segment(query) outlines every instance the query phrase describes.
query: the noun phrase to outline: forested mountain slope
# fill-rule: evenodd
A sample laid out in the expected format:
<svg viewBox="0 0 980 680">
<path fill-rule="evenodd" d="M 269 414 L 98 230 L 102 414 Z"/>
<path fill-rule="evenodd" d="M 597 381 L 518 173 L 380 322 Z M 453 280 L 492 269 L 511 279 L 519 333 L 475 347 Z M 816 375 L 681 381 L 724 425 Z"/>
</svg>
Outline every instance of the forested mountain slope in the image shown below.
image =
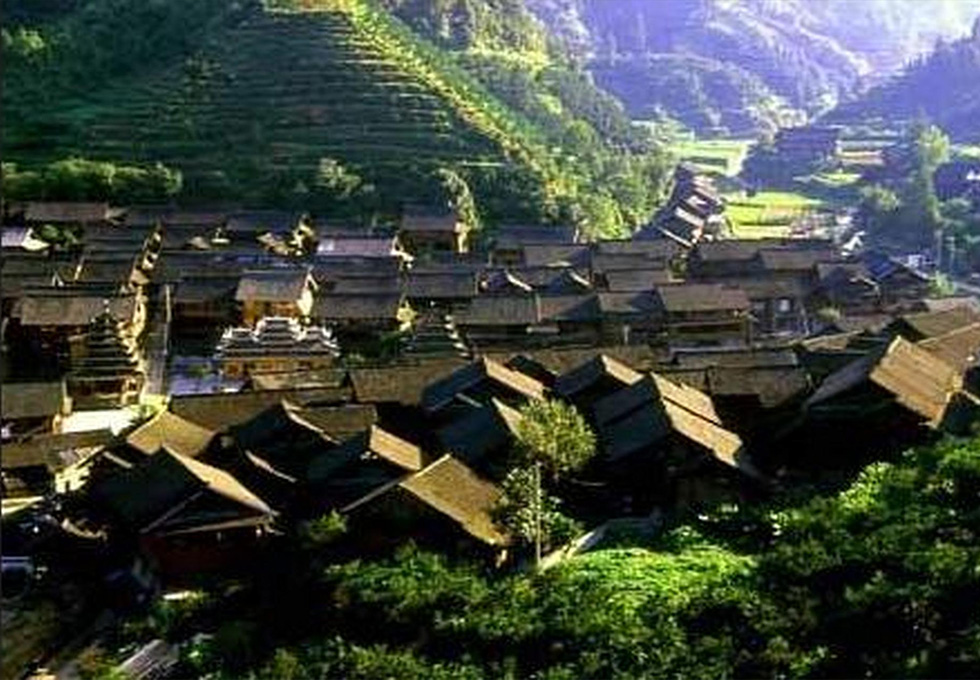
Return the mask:
<svg viewBox="0 0 980 680">
<path fill-rule="evenodd" d="M 947 131 L 953 138 L 962 141 L 980 141 L 980 18 L 977 18 L 971 37 L 951 43 L 942 43 L 931 55 L 910 65 L 901 76 L 873 89 L 864 96 L 839 108 L 827 118 L 832 121 L 845 122 L 865 122 L 881 119 L 892 121 L 912 119 L 924 115 Z"/>
<path fill-rule="evenodd" d="M 462 67 L 447 45 L 436 46 L 418 36 L 373 0 L 280 1 L 267 3 L 200 0 L 148 3 L 135 0 L 80 0 L 74 3 L 14 3 L 9 12 L 21 21 L 4 32 L 5 160 L 28 166 L 74 155 L 118 162 L 162 162 L 183 172 L 185 198 L 226 199 L 259 204 L 307 204 L 324 194 L 336 199 L 336 174 L 357 186 L 345 200 L 357 202 L 362 211 L 396 212 L 402 202 L 440 199 L 440 179 L 448 171 L 469 185 L 480 211 L 490 219 L 577 221 L 596 231 L 617 231 L 641 220 L 651 210 L 657 185 L 634 154 L 586 121 L 576 128 L 584 139 L 569 137 L 568 150 L 554 144 L 555 132 L 504 102 Z M 541 68 L 550 64 L 542 33 L 533 39 L 540 44 L 519 44 L 513 36 L 534 35 L 528 14 L 498 15 L 491 5 L 500 0 L 484 0 L 484 11 L 469 24 L 456 25 L 453 12 L 431 11 L 433 40 L 454 43 L 453 32 L 475 31 L 487 45 L 495 34 L 516 53 L 536 55 Z M 636 192 L 626 197 L 591 191 L 604 167 L 597 159 L 620 161 L 620 169 L 635 178 Z M 431 8 L 415 0 L 387 3 L 419 28 Z M 555 125 L 562 133 L 578 119 L 569 116 Z M 449 38 L 439 39 L 445 21 Z"/>
<path fill-rule="evenodd" d="M 961 36 L 980 10 L 980 2 L 973 0 L 824 0 L 816 3 L 799 0 L 566 0 L 527 0 L 529 5 L 564 37 L 566 44 L 590 62 L 599 83 L 625 101 L 632 115 L 643 118 L 666 113 L 702 131 L 743 133 L 768 128 L 786 119 L 786 109 L 779 107 L 780 99 L 793 108 L 816 114 L 857 93 L 867 83 L 876 82 L 898 71 L 906 61 L 929 50 L 937 37 Z"/>
</svg>

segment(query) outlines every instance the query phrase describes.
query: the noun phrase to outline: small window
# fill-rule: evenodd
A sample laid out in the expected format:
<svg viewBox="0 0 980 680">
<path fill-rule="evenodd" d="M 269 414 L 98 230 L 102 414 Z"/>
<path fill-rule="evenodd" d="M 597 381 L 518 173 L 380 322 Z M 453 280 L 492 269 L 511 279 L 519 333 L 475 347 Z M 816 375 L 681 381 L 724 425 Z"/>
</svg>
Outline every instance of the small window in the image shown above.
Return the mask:
<svg viewBox="0 0 980 680">
<path fill-rule="evenodd" d="M 791 299 L 787 298 L 783 298 L 778 301 L 777 309 L 779 313 L 789 313 L 792 309 L 793 304 Z"/>
</svg>

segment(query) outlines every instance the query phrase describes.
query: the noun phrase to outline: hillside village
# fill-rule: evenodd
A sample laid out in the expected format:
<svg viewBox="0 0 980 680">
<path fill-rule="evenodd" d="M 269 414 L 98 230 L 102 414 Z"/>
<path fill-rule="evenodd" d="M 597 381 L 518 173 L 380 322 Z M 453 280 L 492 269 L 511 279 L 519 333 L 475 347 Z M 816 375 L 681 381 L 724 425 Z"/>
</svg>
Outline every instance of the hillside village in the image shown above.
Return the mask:
<svg viewBox="0 0 980 680">
<path fill-rule="evenodd" d="M 942 625 L 975 644 L 976 623 L 928 600 L 973 602 L 979 571 L 953 548 L 977 547 L 975 445 L 980 415 L 980 151 L 925 122 L 807 117 L 816 92 L 837 97 L 858 86 L 856 71 L 839 82 L 810 66 L 794 85 L 788 73 L 829 47 L 816 43 L 794 56 L 775 43 L 764 56 L 782 89 L 735 73 L 744 38 L 729 45 L 713 34 L 728 21 L 754 28 L 750 9 L 699 3 L 722 23 L 708 31 L 684 19 L 689 42 L 718 48 L 710 58 L 668 50 L 642 28 L 634 45 L 617 46 L 616 31 L 589 38 L 603 50 L 588 57 L 538 25 L 521 2 L 432 4 L 385 0 L 181 4 L 164 10 L 128 0 L 117 21 L 133 23 L 132 45 L 92 40 L 83 10 L 23 5 L 16 32 L 4 31 L 9 149 L 0 219 L 0 424 L 4 607 L 0 678 L 158 678 L 473 677 L 630 677 L 663 661 L 664 677 L 843 677 L 866 662 L 833 659 L 874 645 L 825 643 L 810 619 L 859 640 L 866 622 L 901 618 L 851 583 L 926 582 L 940 594 L 895 596 L 928 648 Z M 643 121 L 596 85 L 593 74 L 633 84 L 665 77 L 684 111 L 689 93 L 670 74 L 696 66 L 707 83 L 715 59 L 746 89 L 744 107 L 703 123 L 719 139 L 702 140 L 675 120 Z M 319 671 L 278 666 L 281 647 L 336 633 L 332 650 L 347 659 Z M 575 465 L 529 463 L 528 433 L 537 426 L 557 449 L 584 449 Z M 542 0 L 535 10 L 604 24 L 595 5 Z M 813 609 L 804 586 L 861 611 L 853 620 Z M 918 557 L 907 524 L 940 551 L 913 568 L 893 555 Z M 873 516 L 895 534 L 848 542 Z M 805 550 L 778 552 L 780 532 L 794 523 Z M 917 677 L 941 667 L 916 657 L 891 675 Z M 623 588 L 646 596 L 643 615 L 625 614 Z M 92 2 L 92 23 L 114 27 L 112 4 Z M 691 659 L 727 659 L 715 637 L 744 661 L 693 667 Z M 589 572 L 606 555 L 627 577 Z M 540 604 L 552 588 L 567 600 L 555 612 Z M 719 93 L 706 93 L 688 113 L 701 117 Z M 93 649 L 110 659 L 99 671 L 84 668 Z M 642 18 L 650 6 L 628 0 L 623 15 Z M 974 648 L 949 667 L 976 669 Z M 976 54 L 979 19 L 972 37 L 952 44 Z M 356 655 L 379 644 L 379 668 Z M 809 28 L 793 21 L 780 29 L 781 40 Z M 789 623 L 754 626 L 778 609 Z M 796 566 L 761 567 L 768 552 Z M 169 12 L 173 23 L 154 34 L 154 17 Z M 895 498 L 867 501 L 878 484 Z M 74 60 L 91 60 L 71 83 Z M 38 106 L 39 92 L 65 107 Z M 773 599 L 754 599 L 771 580 Z M 585 75 L 576 58 L 598 60 Z M 933 72 L 928 59 L 908 73 Z"/>
<path fill-rule="evenodd" d="M 410 540 L 445 551 L 485 554 L 491 563 L 507 564 L 509 538 L 493 520 L 502 469 L 527 403 L 552 398 L 574 405 L 595 432 L 599 451 L 583 475 L 590 483 L 571 494 L 575 514 L 594 527 L 614 518 L 676 511 L 723 499 L 752 501 L 803 480 L 835 474 L 941 432 L 965 433 L 980 414 L 980 310 L 974 297 L 932 297 L 930 277 L 873 248 L 846 258 L 830 239 L 719 239 L 711 229 L 725 209 L 710 180 L 680 165 L 671 196 L 651 224 L 629 240 L 584 242 L 573 229 L 516 225 L 477 234 L 453 210 L 409 206 L 396 229 L 366 232 L 325 224 L 303 213 L 76 203 L 8 204 L 3 228 L 3 467 L 4 523 L 49 516 L 74 540 L 117 556 L 121 568 L 136 556 L 164 584 L 238 568 L 290 523 L 338 512 L 350 522 L 353 554 L 374 554 Z M 43 549 L 31 541 L 19 547 L 26 556 Z"/>
</svg>

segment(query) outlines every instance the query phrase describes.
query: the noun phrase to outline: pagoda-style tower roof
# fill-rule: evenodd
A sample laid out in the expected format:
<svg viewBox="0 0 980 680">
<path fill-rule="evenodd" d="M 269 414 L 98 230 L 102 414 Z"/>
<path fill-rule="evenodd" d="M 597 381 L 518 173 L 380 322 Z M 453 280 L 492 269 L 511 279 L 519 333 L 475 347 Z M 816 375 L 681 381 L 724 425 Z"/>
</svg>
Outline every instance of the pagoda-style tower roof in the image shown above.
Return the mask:
<svg viewBox="0 0 980 680">
<path fill-rule="evenodd" d="M 219 343 L 217 353 L 219 359 L 243 359 L 267 357 L 335 356 L 339 355 L 339 348 L 331 330 L 324 327 L 303 327 L 296 319 L 285 317 L 266 317 L 259 320 L 255 329 L 243 328 L 230 328 L 225 331 Z"/>
<path fill-rule="evenodd" d="M 91 321 L 83 343 L 84 350 L 78 358 L 73 360 L 69 376 L 69 382 L 75 390 L 103 395 L 108 394 L 119 394 L 124 402 L 142 386 L 144 370 L 137 344 L 125 325 L 114 316 L 106 305 L 105 309 Z"/>
<path fill-rule="evenodd" d="M 405 347 L 404 355 L 421 358 L 454 356 L 464 358 L 470 358 L 470 351 L 463 342 L 451 315 L 446 315 L 435 313 L 429 313 L 422 316 L 416 324 L 415 331 Z"/>
</svg>

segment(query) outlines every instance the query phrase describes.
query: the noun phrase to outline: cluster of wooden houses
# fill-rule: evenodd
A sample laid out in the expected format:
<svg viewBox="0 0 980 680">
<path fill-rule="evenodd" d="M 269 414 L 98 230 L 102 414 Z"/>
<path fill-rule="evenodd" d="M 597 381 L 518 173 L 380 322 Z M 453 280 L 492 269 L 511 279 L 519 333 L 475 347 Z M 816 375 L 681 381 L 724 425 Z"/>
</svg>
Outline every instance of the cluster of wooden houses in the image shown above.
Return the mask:
<svg viewBox="0 0 980 680">
<path fill-rule="evenodd" d="M 102 204 L 35 204 L 8 206 L 3 233 L 3 491 L 5 498 L 68 493 L 79 502 L 73 531 L 138 546 L 167 575 L 226 567 L 289 521 L 341 512 L 356 550 L 373 551 L 407 539 L 504 558 L 510 540 L 491 517 L 524 403 L 559 398 L 577 407 L 597 434 L 598 455 L 566 494 L 576 513 L 590 521 L 761 493 L 814 461 L 878 451 L 934 430 L 967 431 L 980 411 L 980 309 L 967 298 L 930 299 L 928 279 L 884 254 L 845 259 L 831 242 L 819 240 L 717 240 L 704 227 L 722 208 L 710 185 L 681 169 L 662 218 L 631 240 L 583 242 L 573 228 L 506 226 L 479 237 L 453 213 L 408 209 L 397 230 L 354 230 L 319 224 L 304 214 L 163 208 L 114 209 Z M 137 402 L 141 393 L 165 394 L 168 355 L 205 353 L 242 386 L 239 392 L 170 395 L 165 410 L 132 430 L 60 433 L 60 422 L 74 411 Z M 383 340 L 396 347 L 383 365 L 346 361 L 350 351 L 368 352 Z M 681 212 L 703 222 L 694 239 L 670 227 Z"/>
<path fill-rule="evenodd" d="M 791 349 L 682 349 L 669 351 L 637 346 L 502 353 L 469 360 L 443 357 L 412 365 L 259 374 L 243 392 L 173 396 L 164 411 L 116 437 L 107 432 L 37 437 L 4 446 L 5 490 L 38 495 L 67 490 L 75 509 L 68 522 L 74 533 L 139 549 L 166 579 L 252 564 L 244 557 L 291 523 L 337 511 L 346 518 L 348 548 L 360 554 L 373 554 L 410 539 L 435 548 L 504 560 L 511 540 L 492 518 L 524 405 L 538 399 L 562 399 L 579 410 L 596 433 L 598 450 L 593 461 L 564 492 L 570 508 L 589 521 L 687 507 L 720 499 L 751 500 L 808 467 L 851 466 L 937 431 L 966 432 L 980 419 L 980 311 L 963 305 L 940 311 L 905 315 L 876 330 L 854 331 L 810 339 Z"/>
<path fill-rule="evenodd" d="M 857 324 L 864 316 L 913 310 L 927 291 L 929 280 L 887 258 L 843 259 L 831 242 L 816 240 L 707 240 L 703 224 L 717 216 L 722 203 L 708 186 L 682 169 L 662 218 L 630 240 L 582 242 L 573 228 L 503 226 L 479 243 L 453 213 L 423 216 L 409 210 L 399 230 L 383 233 L 316 225 L 305 214 L 133 208 L 125 211 L 87 204 L 27 204 L 19 212 L 10 207 L 4 232 L 3 294 L 3 341 L 9 355 L 59 357 L 51 373 L 69 376 L 73 396 L 84 372 L 84 356 L 102 356 L 119 372 L 113 385 L 108 367 L 90 392 L 135 398 L 156 355 L 182 352 L 181 339 L 203 337 L 211 344 L 193 351 L 213 355 L 230 374 L 246 373 L 253 359 L 261 369 L 277 362 L 313 368 L 339 352 L 370 353 L 380 337 L 395 336 L 402 346 L 426 355 L 434 346 L 463 353 L 603 344 L 686 346 L 742 346 L 810 335 L 828 329 L 838 317 Z M 288 318 L 332 336 L 314 344 L 310 334 L 278 321 L 277 333 L 255 332 L 266 317 Z M 682 214 L 702 221 L 699 231 L 680 237 L 670 221 Z M 290 357 L 289 333 L 295 338 L 295 356 Z M 85 344 L 98 331 L 102 339 Z"/>
</svg>

